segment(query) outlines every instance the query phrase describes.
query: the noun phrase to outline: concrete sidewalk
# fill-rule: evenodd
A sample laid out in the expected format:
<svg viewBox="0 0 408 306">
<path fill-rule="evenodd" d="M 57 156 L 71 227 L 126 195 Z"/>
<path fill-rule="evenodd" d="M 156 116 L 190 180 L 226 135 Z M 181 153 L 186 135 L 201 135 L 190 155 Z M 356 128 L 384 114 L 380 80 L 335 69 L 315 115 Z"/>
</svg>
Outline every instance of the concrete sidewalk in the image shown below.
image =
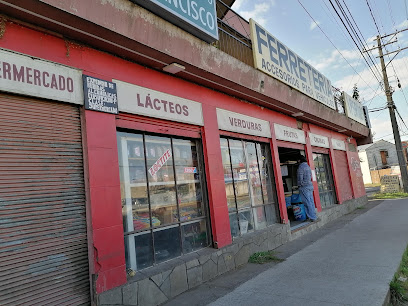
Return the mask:
<svg viewBox="0 0 408 306">
<path fill-rule="evenodd" d="M 389 283 L 397 269 L 408 241 L 408 199 L 368 203 L 366 209 L 357 210 L 352 214 L 344 216 L 311 233 L 278 248 L 278 255 L 288 259 L 284 262 L 265 265 L 247 265 L 241 269 L 227 274 L 197 288 L 181 295 L 164 305 L 235 305 L 352 305 L 383 305 L 388 293 Z"/>
</svg>

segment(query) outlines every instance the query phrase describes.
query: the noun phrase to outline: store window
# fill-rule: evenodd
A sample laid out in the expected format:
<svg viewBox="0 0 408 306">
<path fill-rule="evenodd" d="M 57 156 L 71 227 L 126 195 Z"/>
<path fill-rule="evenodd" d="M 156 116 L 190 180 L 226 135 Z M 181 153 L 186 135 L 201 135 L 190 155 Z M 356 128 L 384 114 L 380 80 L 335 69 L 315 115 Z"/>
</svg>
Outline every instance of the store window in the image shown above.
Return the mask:
<svg viewBox="0 0 408 306">
<path fill-rule="evenodd" d="M 337 200 L 336 199 L 335 189 L 333 179 L 331 166 L 330 162 L 330 158 L 328 154 L 323 154 L 313 153 L 313 157 L 316 175 L 321 204 L 322 208 L 324 208 L 331 205 L 336 204 Z"/>
<path fill-rule="evenodd" d="M 222 157 L 229 215 L 231 231 L 232 236 L 236 237 L 252 231 L 262 229 L 269 225 L 274 224 L 277 220 L 277 210 L 275 204 L 275 195 L 270 157 L 270 151 L 268 145 L 264 144 L 240 140 L 221 138 Z"/>
<path fill-rule="evenodd" d="M 156 264 L 208 246 L 210 241 L 209 236 L 207 216 L 207 209 L 203 179 L 202 154 L 199 140 L 176 139 L 178 138 L 118 132 L 118 143 L 122 206 L 127 269 L 139 270 Z"/>
</svg>

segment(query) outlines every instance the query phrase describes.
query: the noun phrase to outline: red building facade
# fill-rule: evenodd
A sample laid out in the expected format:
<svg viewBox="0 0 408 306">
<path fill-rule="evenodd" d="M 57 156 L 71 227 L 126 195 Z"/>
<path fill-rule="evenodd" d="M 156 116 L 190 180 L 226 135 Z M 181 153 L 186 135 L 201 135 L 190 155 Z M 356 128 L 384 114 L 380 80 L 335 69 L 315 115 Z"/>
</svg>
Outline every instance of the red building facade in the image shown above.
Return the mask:
<svg viewBox="0 0 408 306">
<path fill-rule="evenodd" d="M 222 51 L 204 49 L 200 56 L 195 57 L 189 41 L 198 40 L 172 27 L 175 38 L 167 42 L 159 37 L 170 24 L 126 0 L 116 4 L 104 4 L 94 0 L 100 5 L 93 12 L 91 3 L 47 1 L 27 1 L 26 6 L 15 7 L 12 0 L 2 5 L 0 48 L 11 60 L 2 59 L 0 66 L 0 98 L 4 113 L 18 121 L 4 121 L 2 133 L 6 150 L 1 162 L 13 175 L 51 178 L 40 183 L 27 183 L 23 190 L 16 187 L 20 176 L 5 175 L 2 193 L 9 208 L 2 216 L 24 232 L 27 240 L 9 238 L 10 245 L 23 245 L 23 254 L 33 251 L 39 255 L 24 265 L 30 273 L 20 274 L 10 273 L 10 280 L 23 280 L 0 291 L 0 299 L 10 303 L 23 302 L 25 297 L 20 293 L 34 280 L 34 301 L 41 302 L 47 294 L 56 293 L 56 304 L 71 300 L 104 304 L 104 293 L 139 282 L 139 293 L 146 274 L 152 276 L 167 270 L 169 263 L 178 267 L 173 261 L 197 254 L 204 249 L 210 252 L 225 250 L 254 233 L 282 231 L 281 244 L 289 240 L 295 220 L 291 218 L 286 199 L 293 192 L 294 178 L 290 173 L 298 154 L 304 154 L 314 174 L 314 197 L 317 210 L 325 223 L 325 212 L 336 207 L 357 205 L 366 199 L 355 141 L 368 137 L 368 129 L 278 82 L 268 78 L 264 80 L 264 89 L 254 88 L 262 74 L 253 69 L 247 75 L 232 64 L 221 66 L 214 62 Z M 117 87 L 119 114 L 84 109 L 82 83 L 63 71 L 53 75 L 47 64 L 70 69 L 84 75 L 114 83 Z M 187 71 L 181 76 L 165 73 L 160 69 L 175 53 L 180 52 Z M 186 286 L 168 291 L 161 289 L 162 301 L 206 280 L 204 276 L 191 280 L 187 263 Z M 40 196 L 51 195 L 47 205 L 41 201 L 44 213 L 36 213 L 32 196 L 36 189 L 47 190 Z M 124 35 L 131 25 L 124 20 L 132 17 L 145 32 L 141 39 Z M 15 258 L 20 250 L 2 245 L 10 271 L 18 265 Z M 39 228 L 33 235 L 28 225 L 19 223 L 28 214 L 34 215 Z M 70 178 L 83 177 L 82 198 L 78 198 Z M 48 146 L 56 149 L 33 155 L 47 137 L 56 134 Z M 58 279 L 56 268 L 67 276 L 60 284 L 47 286 L 49 279 Z M 81 278 L 88 288 L 80 294 L 75 291 L 75 280 Z M 253 75 L 253 79 L 243 79 L 239 85 L 230 86 L 236 76 Z M 15 154 L 24 147 L 28 154 L 14 161 L 8 154 Z M 111 15 L 97 24 L 91 19 L 110 10 Z M 10 144 L 28 133 L 29 137 L 17 149 Z M 14 132 L 23 124 L 23 117 L 30 121 L 18 135 Z M 37 264 L 46 268 L 44 274 L 32 270 Z M 199 71 L 204 58 L 209 68 L 205 72 Z M 22 64 L 19 56 L 40 65 Z M 118 22 L 114 31 L 108 29 L 108 22 Z M 218 83 L 218 78 L 229 74 L 232 78 Z M 75 136 L 66 136 L 72 128 L 80 132 Z M 58 149 L 59 139 L 65 140 L 63 151 Z M 76 165 L 70 164 L 74 156 L 80 156 Z M 57 253 L 52 245 L 62 245 Z M 138 296 L 139 305 L 144 303 L 143 297 Z M 300 110 L 301 116 L 290 116 Z M 167 212 L 160 215 L 158 211 L 163 208 Z M 35 14 L 42 8 L 41 17 Z M 40 142 L 27 143 L 35 138 Z M 79 247 L 78 240 L 86 241 Z M 37 112 L 42 119 L 36 121 Z M 51 175 L 62 172 L 57 178 Z M 7 283 L 0 281 L 0 288 Z M 103 46 L 104 39 L 110 42 Z"/>
</svg>

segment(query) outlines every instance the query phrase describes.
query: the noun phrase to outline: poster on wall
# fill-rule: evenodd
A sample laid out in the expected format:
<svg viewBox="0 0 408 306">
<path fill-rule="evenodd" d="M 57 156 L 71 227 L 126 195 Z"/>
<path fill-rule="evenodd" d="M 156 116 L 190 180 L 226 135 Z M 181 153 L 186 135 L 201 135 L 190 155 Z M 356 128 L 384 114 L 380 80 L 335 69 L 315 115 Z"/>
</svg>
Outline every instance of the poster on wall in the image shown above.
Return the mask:
<svg viewBox="0 0 408 306">
<path fill-rule="evenodd" d="M 250 24 L 252 44 L 255 68 L 267 74 L 323 104 L 333 109 L 336 109 L 331 83 L 327 78 L 281 42 L 252 19 L 250 19 Z"/>
<path fill-rule="evenodd" d="M 85 75 L 83 75 L 84 99 L 84 103 L 85 109 L 92 110 L 114 114 L 118 114 L 118 102 L 117 95 L 116 84 L 105 80 L 100 79 Z"/>
</svg>

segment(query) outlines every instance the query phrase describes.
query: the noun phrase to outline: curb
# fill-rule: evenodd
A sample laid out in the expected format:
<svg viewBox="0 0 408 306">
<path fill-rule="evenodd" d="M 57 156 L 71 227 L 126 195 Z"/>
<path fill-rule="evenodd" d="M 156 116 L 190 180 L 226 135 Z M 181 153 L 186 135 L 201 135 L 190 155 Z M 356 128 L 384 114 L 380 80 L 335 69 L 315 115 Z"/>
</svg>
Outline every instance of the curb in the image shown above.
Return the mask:
<svg viewBox="0 0 408 306">
<path fill-rule="evenodd" d="M 388 289 L 385 299 L 382 305 L 383 306 L 391 306 L 391 294 L 389 289 Z"/>
</svg>

